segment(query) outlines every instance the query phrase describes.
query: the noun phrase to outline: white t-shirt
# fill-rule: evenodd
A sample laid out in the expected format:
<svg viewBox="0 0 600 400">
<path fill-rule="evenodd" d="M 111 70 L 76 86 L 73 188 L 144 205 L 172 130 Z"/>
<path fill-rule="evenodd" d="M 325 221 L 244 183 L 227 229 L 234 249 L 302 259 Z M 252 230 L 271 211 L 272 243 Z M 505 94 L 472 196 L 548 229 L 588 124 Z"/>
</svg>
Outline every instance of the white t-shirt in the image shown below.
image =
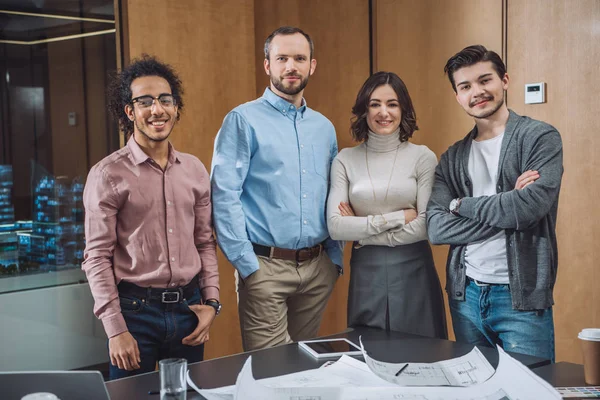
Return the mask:
<svg viewBox="0 0 600 400">
<path fill-rule="evenodd" d="M 468 244 L 465 255 L 466 274 L 473 279 L 488 283 L 509 284 L 505 231 L 503 230 L 490 238 L 485 240 Z M 474 197 L 493 195 L 497 193 L 496 188 L 498 176 L 499 159 L 504 133 L 494 138 L 482 141 L 472 141 L 468 164 L 468 171 L 472 184 Z"/>
</svg>

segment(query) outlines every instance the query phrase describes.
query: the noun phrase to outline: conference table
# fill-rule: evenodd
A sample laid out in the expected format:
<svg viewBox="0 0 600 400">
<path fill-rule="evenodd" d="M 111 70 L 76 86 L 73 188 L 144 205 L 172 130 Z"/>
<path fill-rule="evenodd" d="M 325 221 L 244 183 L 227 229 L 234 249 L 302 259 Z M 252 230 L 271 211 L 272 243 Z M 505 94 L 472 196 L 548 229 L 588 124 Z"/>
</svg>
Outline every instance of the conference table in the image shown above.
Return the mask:
<svg viewBox="0 0 600 400">
<path fill-rule="evenodd" d="M 252 366 L 254 378 L 259 379 L 288 374 L 317 368 L 327 361 L 315 359 L 294 343 L 266 349 L 247 352 L 191 364 L 188 367 L 193 381 L 202 388 L 214 388 L 235 384 L 237 376 L 247 358 L 252 354 Z M 433 362 L 465 355 L 473 349 L 473 345 L 440 339 L 429 338 L 405 333 L 359 327 L 337 334 L 326 337 L 328 338 L 341 337 L 358 344 L 360 336 L 369 355 L 378 360 L 389 362 Z M 111 381 L 106 384 L 112 400 L 131 399 L 159 399 L 158 395 L 148 395 L 149 391 L 159 390 L 160 384 L 158 371 L 132 377 Z M 553 384 L 554 375 L 560 372 L 556 366 L 570 363 L 560 363 L 551 365 L 550 360 L 514 353 L 508 353 L 534 371 L 542 367 L 540 376 Z M 495 369 L 498 363 L 498 354 L 496 348 L 478 347 Z M 572 364 L 571 375 L 579 377 L 583 380 L 583 371 L 577 371 L 577 364 Z M 203 398 L 198 394 L 189 392 L 187 398 L 191 400 Z M 571 386 L 569 383 L 555 386 Z"/>
<path fill-rule="evenodd" d="M 533 372 L 556 387 L 577 387 L 592 386 L 585 383 L 583 365 L 566 362 L 560 362 L 547 365 L 533 369 Z"/>
</svg>

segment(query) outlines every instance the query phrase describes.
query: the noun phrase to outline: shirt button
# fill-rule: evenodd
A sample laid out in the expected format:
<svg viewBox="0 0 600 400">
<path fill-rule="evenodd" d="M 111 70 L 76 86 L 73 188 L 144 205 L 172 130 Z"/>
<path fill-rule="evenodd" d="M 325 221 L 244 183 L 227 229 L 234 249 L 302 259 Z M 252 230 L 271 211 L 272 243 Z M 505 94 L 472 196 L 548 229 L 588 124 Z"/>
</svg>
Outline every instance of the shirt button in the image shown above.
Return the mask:
<svg viewBox="0 0 600 400">
<path fill-rule="evenodd" d="M 306 198 L 308 196 L 305 194 L 304 193 L 303 198 Z"/>
<path fill-rule="evenodd" d="M 169 233 L 172 233 L 173 231 L 173 229 L 169 229 Z"/>
<path fill-rule="evenodd" d="M 304 224 L 306 225 L 307 224 L 307 220 L 304 220 L 303 223 Z"/>
<path fill-rule="evenodd" d="M 304 169 L 303 168 L 302 173 L 306 173 L 306 170 Z"/>
<path fill-rule="evenodd" d="M 502 189 L 500 185 L 497 186 L 497 190 L 499 193 Z"/>
<path fill-rule="evenodd" d="M 171 257 L 171 261 L 175 261 L 175 257 Z"/>
<path fill-rule="evenodd" d="M 454 294 L 458 297 L 461 297 L 462 296 L 462 292 L 459 291 Z"/>
<path fill-rule="evenodd" d="M 303 143 L 302 145 L 301 143 L 300 148 L 303 149 L 304 147 Z"/>
<path fill-rule="evenodd" d="M 176 284 L 175 283 L 171 283 L 171 285 L 173 288 Z"/>
<path fill-rule="evenodd" d="M 167 205 L 171 206 L 170 205 L 173 203 L 171 201 L 167 201 Z"/>
</svg>

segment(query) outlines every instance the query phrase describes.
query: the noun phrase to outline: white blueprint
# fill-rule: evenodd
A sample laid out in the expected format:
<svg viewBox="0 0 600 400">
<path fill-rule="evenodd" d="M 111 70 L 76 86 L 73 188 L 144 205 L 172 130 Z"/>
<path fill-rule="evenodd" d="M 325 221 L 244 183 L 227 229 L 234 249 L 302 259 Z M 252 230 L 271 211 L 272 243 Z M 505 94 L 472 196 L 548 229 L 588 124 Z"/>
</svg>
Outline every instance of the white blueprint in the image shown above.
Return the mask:
<svg viewBox="0 0 600 400">
<path fill-rule="evenodd" d="M 259 380 L 262 385 L 275 388 L 280 387 L 359 387 L 357 386 L 395 387 L 396 385 L 385 381 L 371 373 L 367 365 L 363 362 L 344 355 L 337 361 L 331 365 L 325 368 L 313 369 L 276 377 Z M 235 389 L 235 385 L 214 389 L 200 389 L 196 387 L 188 373 L 188 384 L 197 391 L 209 400 L 230 400 L 234 398 Z"/>
<path fill-rule="evenodd" d="M 476 346 L 472 351 L 464 356 L 433 363 L 392 363 L 382 362 L 371 358 L 367 353 L 361 341 L 360 343 L 366 363 L 375 374 L 385 380 L 401 386 L 468 386 L 484 382 L 494 374 L 493 368 Z"/>
<path fill-rule="evenodd" d="M 561 400 L 560 395 L 555 389 L 522 364 L 505 353 L 502 349 L 498 348 L 499 354 L 499 365 L 493 376 L 484 382 L 466 387 L 435 387 L 398 386 L 385 381 L 373 374 L 364 363 L 348 357 L 343 357 L 336 363 L 326 368 L 316 369 L 258 381 L 253 378 L 251 364 L 251 356 L 245 363 L 234 386 L 210 390 L 197 390 L 209 400 L 392 400 Z M 192 382 L 188 374 L 188 384 Z"/>
<path fill-rule="evenodd" d="M 342 400 L 561 400 L 560 394 L 549 384 L 518 361 L 511 357 L 498 347 L 499 355 L 499 365 L 492 377 L 485 382 L 467 387 L 408 387 L 386 388 L 358 388 L 350 392 L 344 392 Z"/>
</svg>

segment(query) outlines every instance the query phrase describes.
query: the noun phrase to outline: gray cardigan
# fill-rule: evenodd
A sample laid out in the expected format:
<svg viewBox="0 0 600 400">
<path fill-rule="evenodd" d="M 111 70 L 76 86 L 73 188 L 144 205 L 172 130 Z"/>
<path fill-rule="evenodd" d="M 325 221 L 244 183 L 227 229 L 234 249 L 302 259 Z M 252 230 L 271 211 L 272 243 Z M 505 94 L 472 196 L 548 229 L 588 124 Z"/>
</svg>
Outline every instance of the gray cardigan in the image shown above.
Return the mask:
<svg viewBox="0 0 600 400">
<path fill-rule="evenodd" d="M 557 273 L 557 262 L 556 223 L 559 193 L 563 171 L 562 140 L 557 130 L 546 123 L 522 116 L 510 111 L 500 153 L 497 188 L 497 195 L 473 197 L 468 165 L 471 144 L 477 133 L 476 127 L 462 140 L 451 146 L 442 156 L 436 169 L 434 186 L 427 209 L 428 236 L 432 244 L 450 244 L 447 266 L 447 280 L 446 289 L 450 299 L 464 301 L 465 278 L 464 256 L 467 244 L 486 239 L 504 229 L 506 234 L 506 240 L 510 288 L 513 308 L 520 310 L 541 310 L 553 306 L 553 290 Z M 527 170 L 539 170 L 540 178 L 522 190 L 514 190 L 517 178 Z M 448 208 L 453 198 L 462 198 L 458 216 L 451 214 Z"/>
</svg>

